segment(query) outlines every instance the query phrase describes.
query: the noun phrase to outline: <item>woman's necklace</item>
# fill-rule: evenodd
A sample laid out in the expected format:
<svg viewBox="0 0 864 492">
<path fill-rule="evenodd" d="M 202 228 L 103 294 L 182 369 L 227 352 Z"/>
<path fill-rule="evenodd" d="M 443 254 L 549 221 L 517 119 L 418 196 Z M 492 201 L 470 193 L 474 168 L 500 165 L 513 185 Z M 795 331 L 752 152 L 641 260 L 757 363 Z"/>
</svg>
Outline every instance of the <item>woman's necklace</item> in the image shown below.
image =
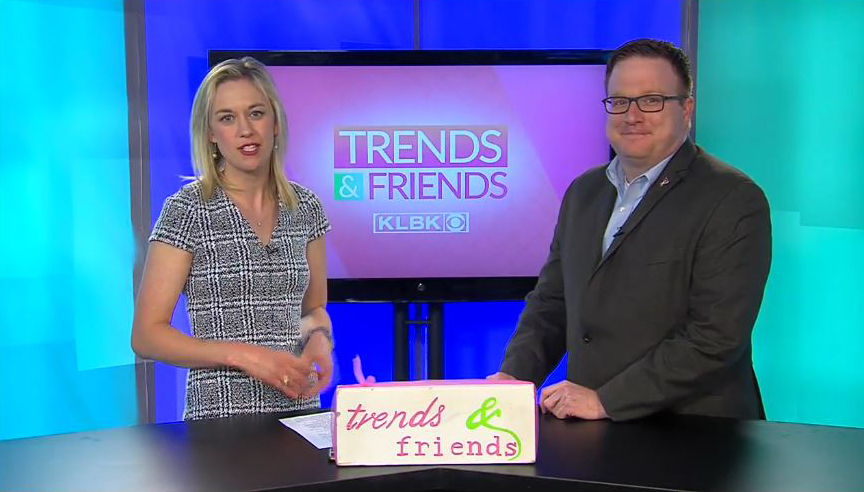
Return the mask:
<svg viewBox="0 0 864 492">
<path fill-rule="evenodd" d="M 239 201 L 235 202 L 245 217 L 246 216 L 248 218 L 249 222 L 255 224 L 258 228 L 262 227 L 268 212 L 270 206 L 269 204 L 265 204 L 261 212 L 260 216 L 256 217 L 253 213 L 253 209 L 245 205 L 245 204 L 241 206 Z"/>
</svg>

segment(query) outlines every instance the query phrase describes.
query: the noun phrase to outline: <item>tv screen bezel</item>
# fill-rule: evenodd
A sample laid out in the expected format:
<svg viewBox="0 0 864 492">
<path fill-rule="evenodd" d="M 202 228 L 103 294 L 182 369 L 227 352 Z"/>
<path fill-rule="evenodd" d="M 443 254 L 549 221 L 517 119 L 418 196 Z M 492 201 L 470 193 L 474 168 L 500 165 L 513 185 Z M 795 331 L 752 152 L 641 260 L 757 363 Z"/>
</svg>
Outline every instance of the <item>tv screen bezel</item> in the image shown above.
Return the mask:
<svg viewBox="0 0 864 492">
<path fill-rule="evenodd" d="M 279 50 L 210 50 L 208 54 L 208 66 L 212 67 L 224 60 L 251 56 L 267 66 L 420 66 L 477 65 L 606 65 L 612 51 L 605 50 L 407 50 L 309 51 Z M 328 278 L 328 302 L 462 302 L 522 300 L 536 286 L 537 276 L 499 277 L 368 278 Z"/>
</svg>

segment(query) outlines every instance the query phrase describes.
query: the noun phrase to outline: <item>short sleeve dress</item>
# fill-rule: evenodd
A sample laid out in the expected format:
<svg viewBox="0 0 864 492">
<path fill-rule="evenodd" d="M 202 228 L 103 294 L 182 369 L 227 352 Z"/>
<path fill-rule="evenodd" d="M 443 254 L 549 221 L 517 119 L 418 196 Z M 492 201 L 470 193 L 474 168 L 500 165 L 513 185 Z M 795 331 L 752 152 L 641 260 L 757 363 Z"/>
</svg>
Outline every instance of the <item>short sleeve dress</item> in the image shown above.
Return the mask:
<svg viewBox="0 0 864 492">
<path fill-rule="evenodd" d="M 281 204 L 270 243 L 264 246 L 243 216 L 221 188 L 217 187 L 208 202 L 202 199 L 200 183 L 192 182 L 167 199 L 149 239 L 169 244 L 192 254 L 192 266 L 183 290 L 193 336 L 207 340 L 234 341 L 260 345 L 299 354 L 301 341 L 299 330 L 302 300 L 308 285 L 310 275 L 306 257 L 306 247 L 309 242 L 324 235 L 331 227 L 319 199 L 312 191 L 296 183 L 292 183 L 299 200 L 297 208 L 291 211 Z M 184 418 L 191 419 L 221 417 L 239 414 L 275 412 L 319 407 L 319 397 L 295 400 L 238 370 L 226 367 L 189 369 Z"/>
</svg>

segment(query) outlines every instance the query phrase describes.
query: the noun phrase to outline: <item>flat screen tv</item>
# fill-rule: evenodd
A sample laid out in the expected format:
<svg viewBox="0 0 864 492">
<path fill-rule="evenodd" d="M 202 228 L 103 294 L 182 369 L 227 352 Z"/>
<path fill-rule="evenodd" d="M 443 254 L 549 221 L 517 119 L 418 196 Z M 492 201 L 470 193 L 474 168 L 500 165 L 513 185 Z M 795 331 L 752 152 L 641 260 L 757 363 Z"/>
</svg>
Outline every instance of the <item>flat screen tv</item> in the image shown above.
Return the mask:
<svg viewBox="0 0 864 492">
<path fill-rule="evenodd" d="M 299 52 L 295 51 L 210 51 L 210 66 L 226 59 L 251 55 L 269 67 L 287 114 L 286 171 L 289 178 L 313 190 L 320 198 L 333 227 L 327 238 L 328 285 L 330 301 L 464 301 L 521 299 L 532 289 L 548 252 L 561 200 L 570 182 L 584 171 L 609 161 L 610 149 L 604 130 L 604 77 L 607 51 L 428 51 Z"/>
</svg>

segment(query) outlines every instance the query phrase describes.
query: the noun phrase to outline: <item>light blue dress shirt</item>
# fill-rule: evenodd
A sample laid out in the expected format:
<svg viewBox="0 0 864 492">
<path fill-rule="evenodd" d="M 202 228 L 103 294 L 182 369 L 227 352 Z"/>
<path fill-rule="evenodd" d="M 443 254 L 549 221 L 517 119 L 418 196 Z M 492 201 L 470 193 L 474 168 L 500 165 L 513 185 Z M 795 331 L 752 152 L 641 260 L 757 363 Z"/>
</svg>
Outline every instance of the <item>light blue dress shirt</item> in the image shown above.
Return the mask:
<svg viewBox="0 0 864 492">
<path fill-rule="evenodd" d="M 617 191 L 617 197 L 604 234 L 602 244 L 602 250 L 604 254 L 613 241 L 615 235 L 625 222 L 632 212 L 636 208 L 651 186 L 664 170 L 669 161 L 675 153 L 672 154 L 633 180 L 628 183 L 617 156 L 609 164 L 606 169 L 607 177 Z"/>
</svg>

